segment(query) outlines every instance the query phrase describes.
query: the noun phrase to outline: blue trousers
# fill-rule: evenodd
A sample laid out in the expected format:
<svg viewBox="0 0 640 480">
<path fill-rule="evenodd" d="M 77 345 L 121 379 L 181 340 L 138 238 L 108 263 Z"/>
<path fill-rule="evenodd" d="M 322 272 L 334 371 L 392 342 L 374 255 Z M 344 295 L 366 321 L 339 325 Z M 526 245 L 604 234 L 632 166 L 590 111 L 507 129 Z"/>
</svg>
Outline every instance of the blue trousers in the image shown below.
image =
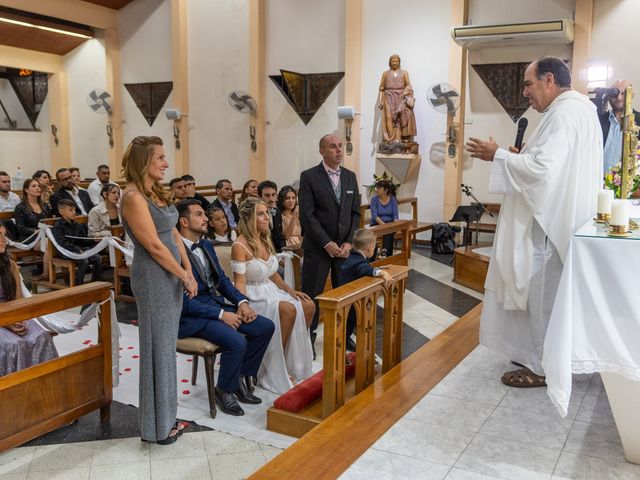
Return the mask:
<svg viewBox="0 0 640 480">
<path fill-rule="evenodd" d="M 236 329 L 227 325 L 222 320 L 211 319 L 204 328 L 191 336 L 204 339 L 217 345 L 222 348 L 217 387 L 224 391 L 233 392 L 239 389 L 239 376 L 256 376 L 266 349 L 274 332 L 275 326 L 271 320 L 259 315 L 252 323 L 243 323 Z M 235 312 L 236 308 L 232 306 L 224 306 L 225 311 Z"/>
</svg>

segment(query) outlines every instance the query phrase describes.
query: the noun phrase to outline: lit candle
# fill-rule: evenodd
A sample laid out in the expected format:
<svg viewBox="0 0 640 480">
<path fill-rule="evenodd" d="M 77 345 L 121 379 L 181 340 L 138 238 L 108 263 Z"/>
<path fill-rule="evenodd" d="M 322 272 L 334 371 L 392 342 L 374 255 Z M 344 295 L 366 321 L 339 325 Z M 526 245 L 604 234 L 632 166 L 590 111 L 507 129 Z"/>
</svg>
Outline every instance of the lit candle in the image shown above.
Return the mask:
<svg viewBox="0 0 640 480">
<path fill-rule="evenodd" d="M 631 204 L 628 200 L 613 200 L 611 208 L 611 217 L 609 221 L 609 225 L 622 226 L 627 227 L 629 223 L 630 210 Z"/>
<path fill-rule="evenodd" d="M 598 192 L 597 207 L 597 214 L 611 214 L 612 207 L 612 203 L 614 196 L 613 190 L 609 190 L 605 189 Z"/>
</svg>

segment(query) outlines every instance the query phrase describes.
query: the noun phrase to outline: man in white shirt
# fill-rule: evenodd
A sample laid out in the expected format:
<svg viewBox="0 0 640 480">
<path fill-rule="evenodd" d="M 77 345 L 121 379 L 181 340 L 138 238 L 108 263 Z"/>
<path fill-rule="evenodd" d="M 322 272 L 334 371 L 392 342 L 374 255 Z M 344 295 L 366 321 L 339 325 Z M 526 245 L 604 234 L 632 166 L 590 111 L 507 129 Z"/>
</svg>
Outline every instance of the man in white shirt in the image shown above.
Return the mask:
<svg viewBox="0 0 640 480">
<path fill-rule="evenodd" d="M 96 172 L 97 178 L 91 182 L 87 188 L 90 197 L 93 204 L 98 205 L 102 200 L 100 193 L 101 193 L 102 188 L 110 183 L 110 170 L 108 166 L 103 164 L 99 166 Z"/>
<path fill-rule="evenodd" d="M 13 211 L 20 202 L 20 197 L 11 191 L 11 178 L 5 171 L 0 171 L 0 211 Z"/>
<path fill-rule="evenodd" d="M 504 194 L 485 286 L 485 295 L 480 327 L 480 342 L 489 348 L 500 351 L 524 368 L 503 374 L 502 383 L 516 387 L 545 386 L 542 356 L 545 336 L 558 285 L 572 234 L 595 214 L 597 197 L 602 181 L 602 135 L 595 107 L 586 96 L 572 90 L 570 72 L 563 60 L 553 57 L 544 57 L 530 64 L 525 73 L 524 94 L 534 109 L 544 115 L 521 152 L 503 150 L 492 138 L 488 141 L 471 138 L 466 145 L 472 157 L 493 162 L 489 188 L 490 193 Z"/>
</svg>

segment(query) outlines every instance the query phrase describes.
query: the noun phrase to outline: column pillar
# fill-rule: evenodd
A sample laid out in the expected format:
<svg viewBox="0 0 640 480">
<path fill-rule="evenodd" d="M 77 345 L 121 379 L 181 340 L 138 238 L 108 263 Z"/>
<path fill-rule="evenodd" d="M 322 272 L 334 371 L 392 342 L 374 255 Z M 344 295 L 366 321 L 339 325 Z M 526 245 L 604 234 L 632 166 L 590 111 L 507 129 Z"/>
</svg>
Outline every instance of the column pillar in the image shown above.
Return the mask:
<svg viewBox="0 0 640 480">
<path fill-rule="evenodd" d="M 55 176 L 55 171 L 64 167 L 68 167 L 71 160 L 70 139 L 69 104 L 67 74 L 62 71 L 57 71 L 52 74 L 48 80 L 49 113 L 50 119 L 50 125 L 43 125 L 42 129 L 49 135 L 51 147 L 51 174 Z M 56 134 L 54 137 L 52 132 L 55 126 Z M 55 137 L 58 140 L 56 145 Z"/>
<path fill-rule="evenodd" d="M 122 167 L 121 161 L 124 150 L 123 140 L 122 105 L 122 93 L 120 73 L 120 64 L 119 33 L 117 29 L 114 28 L 105 30 L 105 45 L 106 89 L 111 95 L 111 102 L 112 112 L 107 118 L 107 124 L 105 128 L 110 127 L 114 146 L 108 149 L 108 162 L 111 173 L 111 178 L 119 180 Z"/>
<path fill-rule="evenodd" d="M 594 4 L 593 0 L 576 0 L 575 9 L 574 34 L 572 68 L 572 84 L 575 89 L 583 93 L 587 94 L 587 80 L 586 71 L 590 54 L 592 27 L 593 23 Z"/>
<path fill-rule="evenodd" d="M 188 53 L 187 30 L 187 0 L 172 0 L 171 5 L 172 45 L 173 95 L 173 107 L 183 112 L 189 113 L 188 81 Z M 190 173 L 189 142 L 188 116 L 183 116 L 179 119 L 174 121 L 174 127 L 179 128 L 180 149 L 175 149 L 175 176 Z"/>
<path fill-rule="evenodd" d="M 255 131 L 256 152 L 249 151 L 249 177 L 260 181 L 266 178 L 265 112 L 266 104 L 265 92 L 266 72 L 266 55 L 265 51 L 266 35 L 266 0 L 250 0 L 249 5 L 249 94 L 255 99 L 257 107 L 256 113 L 250 116 L 249 126 Z"/>
<path fill-rule="evenodd" d="M 361 112 L 362 64 L 363 9 L 363 0 L 346 0 L 345 5 L 345 49 L 344 104 L 354 106 L 357 112 Z M 353 171 L 359 176 L 360 170 L 361 116 L 357 115 L 353 120 L 344 120 L 345 126 L 351 126 L 351 142 L 353 149 L 352 154 L 344 156 L 344 165 Z M 340 136 L 346 136 L 344 132 Z"/>
</svg>

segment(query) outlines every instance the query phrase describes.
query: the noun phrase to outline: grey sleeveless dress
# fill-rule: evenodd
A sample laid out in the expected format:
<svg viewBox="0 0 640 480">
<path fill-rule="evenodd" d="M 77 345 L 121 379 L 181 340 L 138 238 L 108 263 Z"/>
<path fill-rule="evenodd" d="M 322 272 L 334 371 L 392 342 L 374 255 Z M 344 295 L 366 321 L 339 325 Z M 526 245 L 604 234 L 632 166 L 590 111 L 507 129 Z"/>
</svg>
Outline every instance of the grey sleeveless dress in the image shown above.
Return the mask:
<svg viewBox="0 0 640 480">
<path fill-rule="evenodd" d="M 142 439 L 150 441 L 162 440 L 168 437 L 171 429 L 176 421 L 177 407 L 176 346 L 179 322 L 182 306 L 183 283 L 157 263 L 138 241 L 125 222 L 122 222 L 134 245 L 134 255 L 131 267 L 131 287 L 137 301 L 140 353 L 139 400 L 140 406 L 139 420 Z M 161 241 L 170 251 L 176 260 L 180 262 L 179 251 L 174 239 L 172 231 L 177 222 L 178 214 L 175 206 L 159 207 L 152 202 L 148 201 L 150 213 Z"/>
</svg>

